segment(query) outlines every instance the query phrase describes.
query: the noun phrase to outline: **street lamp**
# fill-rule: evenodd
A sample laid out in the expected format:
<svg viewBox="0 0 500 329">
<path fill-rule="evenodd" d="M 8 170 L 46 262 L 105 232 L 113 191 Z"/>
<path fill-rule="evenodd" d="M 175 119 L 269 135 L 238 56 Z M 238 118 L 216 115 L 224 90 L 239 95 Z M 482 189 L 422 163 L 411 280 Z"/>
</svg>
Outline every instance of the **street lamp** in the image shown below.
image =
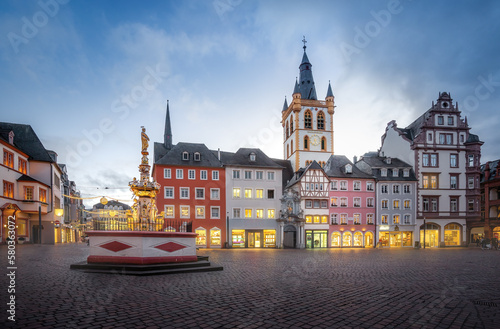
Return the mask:
<svg viewBox="0 0 500 329">
<path fill-rule="evenodd" d="M 62 217 L 64 213 L 64 210 L 60 208 L 56 208 L 55 211 L 55 215 L 59 217 Z"/>
</svg>

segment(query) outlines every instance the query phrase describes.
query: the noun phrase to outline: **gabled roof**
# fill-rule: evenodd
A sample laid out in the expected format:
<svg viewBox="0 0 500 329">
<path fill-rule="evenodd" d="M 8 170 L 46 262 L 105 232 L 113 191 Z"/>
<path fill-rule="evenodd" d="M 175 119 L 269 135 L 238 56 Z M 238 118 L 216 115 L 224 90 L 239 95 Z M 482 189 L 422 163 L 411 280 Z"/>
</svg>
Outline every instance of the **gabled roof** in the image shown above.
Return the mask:
<svg viewBox="0 0 500 329">
<path fill-rule="evenodd" d="M 352 163 L 346 156 L 342 155 L 332 155 L 328 160 L 325 165 L 325 170 L 326 174 L 330 177 L 345 178 L 374 178 L 373 176 L 363 172 Z M 347 164 L 350 164 L 352 167 L 352 173 L 346 173 L 344 169 Z"/>
<path fill-rule="evenodd" d="M 301 168 L 296 172 L 294 174 L 290 180 L 289 181 L 286 187 L 290 187 L 294 185 L 299 182 L 304 175 L 308 170 L 320 170 L 324 172 L 325 172 L 323 168 L 314 160 L 305 168 Z"/>
<path fill-rule="evenodd" d="M 480 183 L 482 183 L 500 179 L 500 177 L 497 175 L 500 164 L 500 159 L 490 161 L 485 164 L 482 164 L 480 167 L 481 174 L 480 175 Z M 487 180 L 486 179 L 485 170 L 488 169 L 490 173 L 489 172 L 489 176 Z"/>
<path fill-rule="evenodd" d="M 0 131 L 4 132 L 8 132 L 13 131 L 15 135 L 14 140 L 14 146 L 16 147 L 29 156 L 31 160 L 49 162 L 54 162 L 54 161 L 49 154 L 30 125 L 0 122 Z"/>
<path fill-rule="evenodd" d="M 17 181 L 22 182 L 35 182 L 43 185 L 48 187 L 48 185 L 30 176 L 23 174 L 17 180 Z"/>
<path fill-rule="evenodd" d="M 156 165 L 173 165 L 186 166 L 209 167 L 221 167 L 222 165 L 218 158 L 207 148 L 205 144 L 192 143 L 188 143 L 180 142 L 174 146 L 167 153 L 157 160 L 155 162 Z M 184 152 L 188 152 L 189 156 L 189 160 L 183 160 L 182 156 Z M 200 153 L 200 161 L 194 161 L 194 153 Z M 155 144 L 155 150 L 156 148 L 156 143 Z M 155 156 L 156 159 L 156 153 Z"/>
<path fill-rule="evenodd" d="M 235 153 L 221 152 L 221 161 L 223 165 L 253 167 L 261 167 L 282 169 L 282 167 L 270 158 L 263 152 L 257 148 L 241 148 Z M 255 154 L 255 161 L 250 161 L 250 156 L 252 153 Z"/>
<path fill-rule="evenodd" d="M 275 159 L 271 159 L 283 168 L 282 175 L 282 183 L 283 189 L 284 189 L 292 178 L 294 174 L 293 168 L 290 161 L 289 160 Z"/>
<path fill-rule="evenodd" d="M 415 174 L 411 165 L 397 158 L 390 158 L 390 163 L 387 164 L 389 157 L 370 156 L 364 156 L 355 164 L 358 165 L 363 162 L 371 169 L 372 174 L 377 180 L 392 181 L 417 181 Z M 404 177 L 404 171 L 401 170 L 396 177 L 393 176 L 392 169 L 409 169 L 409 177 Z M 391 170 L 391 172 L 388 172 L 386 176 L 381 176 L 381 171 L 382 167 L 383 168 Z"/>
</svg>

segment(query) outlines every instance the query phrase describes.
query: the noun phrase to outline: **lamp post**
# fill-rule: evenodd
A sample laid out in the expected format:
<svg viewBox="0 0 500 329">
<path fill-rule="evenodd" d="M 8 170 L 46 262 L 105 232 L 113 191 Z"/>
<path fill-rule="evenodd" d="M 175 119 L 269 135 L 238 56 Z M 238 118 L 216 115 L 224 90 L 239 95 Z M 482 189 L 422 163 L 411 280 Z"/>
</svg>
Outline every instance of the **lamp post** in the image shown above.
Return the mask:
<svg viewBox="0 0 500 329">
<path fill-rule="evenodd" d="M 39 219 L 38 236 L 39 244 L 43 243 L 42 242 L 42 226 L 41 209 L 41 203 L 39 203 L 39 210 L 38 208 Z"/>
</svg>

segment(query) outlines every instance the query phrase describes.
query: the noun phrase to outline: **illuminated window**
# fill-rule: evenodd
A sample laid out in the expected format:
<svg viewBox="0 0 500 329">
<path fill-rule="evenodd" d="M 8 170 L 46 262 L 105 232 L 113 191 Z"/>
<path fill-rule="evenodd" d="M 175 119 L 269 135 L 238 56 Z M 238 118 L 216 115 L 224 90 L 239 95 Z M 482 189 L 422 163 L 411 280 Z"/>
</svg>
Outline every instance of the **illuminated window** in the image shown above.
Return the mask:
<svg viewBox="0 0 500 329">
<path fill-rule="evenodd" d="M 27 226 L 26 221 L 22 220 L 17 220 L 17 226 L 16 230 L 17 232 L 17 236 L 27 236 Z"/>
<path fill-rule="evenodd" d="M 423 174 L 423 188 L 426 189 L 437 189 L 438 187 L 438 174 Z"/>
<path fill-rule="evenodd" d="M 342 226 L 342 224 L 345 225 L 347 224 L 347 214 L 340 214 L 340 222 Z"/>
<path fill-rule="evenodd" d="M 10 182 L 6 181 L 3 181 L 3 195 L 4 197 L 13 198 L 14 196 L 14 184 Z"/>
<path fill-rule="evenodd" d="M 351 232 L 344 232 L 342 237 L 343 243 L 341 244 L 345 247 L 351 246 L 352 244 L 352 236 Z"/>
<path fill-rule="evenodd" d="M 304 115 L 304 128 L 309 129 L 313 128 L 312 127 L 312 119 L 311 111 L 309 110 L 307 110 Z"/>
<path fill-rule="evenodd" d="M 388 200 L 382 200 L 381 203 L 381 208 L 384 209 L 388 209 Z"/>
<path fill-rule="evenodd" d="M 400 200 L 393 200 L 393 209 L 399 209 L 400 207 Z"/>
<path fill-rule="evenodd" d="M 47 202 L 46 194 L 47 194 L 45 189 L 40 188 L 39 191 L 39 201 L 45 203 Z"/>
<path fill-rule="evenodd" d="M 367 214 L 367 224 L 373 224 L 373 222 L 374 214 Z"/>
<path fill-rule="evenodd" d="M 183 218 L 190 218 L 190 207 L 188 206 L 180 206 L 180 217 Z"/>
<path fill-rule="evenodd" d="M 335 197 L 333 197 L 330 199 L 331 203 L 330 202 L 331 207 L 337 207 L 337 198 Z"/>
<path fill-rule="evenodd" d="M 384 224 L 388 224 L 388 215 L 382 215 L 381 218 L 381 223 Z"/>
<path fill-rule="evenodd" d="M 203 206 L 196 206 L 195 208 L 196 214 L 196 218 L 199 219 L 204 219 L 205 217 L 205 207 Z"/>
<path fill-rule="evenodd" d="M 206 237 L 206 229 L 200 228 L 198 229 L 196 229 L 195 232 L 197 234 L 196 241 L 196 245 L 199 246 L 206 246 L 207 242 Z"/>
<path fill-rule="evenodd" d="M 172 205 L 166 205 L 165 208 L 165 217 L 168 218 L 173 218 L 174 216 L 174 206 Z"/>
<path fill-rule="evenodd" d="M 26 174 L 27 174 L 27 161 L 23 159 L 19 158 L 18 161 L 18 169 L 21 173 Z"/>
<path fill-rule="evenodd" d="M 263 197 L 263 189 L 256 189 L 256 191 L 255 198 L 260 199 L 264 198 Z"/>
<path fill-rule="evenodd" d="M 216 228 L 210 230 L 210 245 L 213 246 L 219 246 L 221 245 L 220 230 Z"/>
<path fill-rule="evenodd" d="M 339 232 L 333 232 L 331 236 L 331 246 L 334 247 L 340 247 L 340 245 L 341 237 Z"/>
<path fill-rule="evenodd" d="M 400 222 L 400 216 L 398 215 L 393 215 L 393 224 L 399 224 Z"/>
<path fill-rule="evenodd" d="M 3 154 L 3 164 L 8 167 L 13 168 L 14 168 L 14 154 L 4 149 Z"/>
<path fill-rule="evenodd" d="M 461 227 L 457 224 L 449 224 L 444 227 L 444 235 L 445 245 L 454 246 L 460 246 L 461 243 L 460 238 Z"/>
<path fill-rule="evenodd" d="M 241 196 L 241 189 L 239 188 L 233 188 L 233 198 L 240 198 Z"/>
<path fill-rule="evenodd" d="M 317 115 L 317 129 L 320 130 L 324 130 L 325 128 L 325 121 L 324 114 L 321 110 Z"/>
<path fill-rule="evenodd" d="M 252 209 L 245 209 L 245 218 L 252 218 Z"/>
<path fill-rule="evenodd" d="M 404 209 L 409 209 L 411 208 L 411 204 L 410 200 L 404 200 Z"/>
<path fill-rule="evenodd" d="M 308 215 L 306 217 L 306 223 L 312 223 L 312 216 Z"/>
<path fill-rule="evenodd" d="M 267 216 L 268 219 L 274 219 L 275 217 L 275 209 L 268 209 Z"/>
<path fill-rule="evenodd" d="M 30 186 L 25 186 L 24 189 L 24 200 L 34 200 L 34 187 Z"/>
<path fill-rule="evenodd" d="M 252 198 L 252 189 L 250 189 L 246 188 L 245 191 L 245 198 Z"/>
<path fill-rule="evenodd" d="M 256 209 L 256 218 L 261 219 L 263 218 L 263 213 L 264 213 L 263 209 Z"/>
<path fill-rule="evenodd" d="M 360 214 L 354 214 L 353 216 L 354 224 L 355 224 L 359 225 L 360 223 Z"/>
</svg>

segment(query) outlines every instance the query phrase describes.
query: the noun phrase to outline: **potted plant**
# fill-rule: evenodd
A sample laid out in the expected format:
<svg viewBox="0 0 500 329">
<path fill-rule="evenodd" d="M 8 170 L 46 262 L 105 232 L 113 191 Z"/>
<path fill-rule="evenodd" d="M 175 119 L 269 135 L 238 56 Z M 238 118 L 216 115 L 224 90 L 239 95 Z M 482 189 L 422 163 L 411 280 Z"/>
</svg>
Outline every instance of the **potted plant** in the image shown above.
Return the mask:
<svg viewBox="0 0 500 329">
<path fill-rule="evenodd" d="M 18 243 L 21 244 L 23 244 L 25 242 L 25 238 L 23 237 L 19 237 L 18 239 Z"/>
</svg>

